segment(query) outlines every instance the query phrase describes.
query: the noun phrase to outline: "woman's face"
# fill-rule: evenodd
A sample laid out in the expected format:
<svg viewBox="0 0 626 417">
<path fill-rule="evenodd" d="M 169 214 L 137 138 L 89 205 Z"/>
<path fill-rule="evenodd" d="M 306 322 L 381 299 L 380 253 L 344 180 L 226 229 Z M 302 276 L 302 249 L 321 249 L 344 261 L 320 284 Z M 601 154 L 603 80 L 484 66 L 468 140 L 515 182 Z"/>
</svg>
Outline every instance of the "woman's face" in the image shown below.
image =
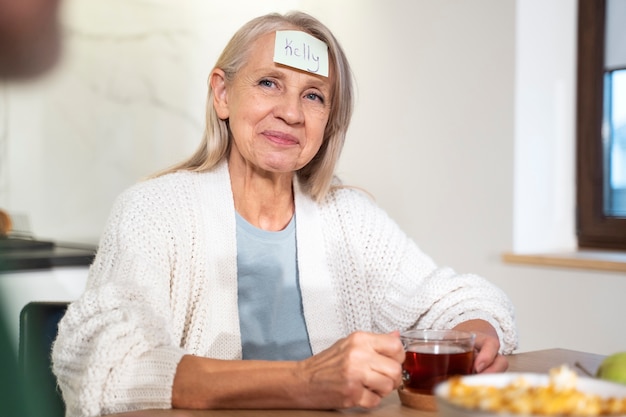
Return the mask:
<svg viewBox="0 0 626 417">
<path fill-rule="evenodd" d="M 275 33 L 269 33 L 257 39 L 253 45 L 247 62 L 236 74 L 232 82 L 221 82 L 219 77 L 212 76 L 211 80 L 216 96 L 215 105 L 219 118 L 228 119 L 234 142 L 231 153 L 231 159 L 241 157 L 247 165 L 252 165 L 256 169 L 276 173 L 290 173 L 303 167 L 315 156 L 321 146 L 326 125 L 329 118 L 332 88 L 331 78 L 315 75 L 273 62 Z M 220 88 L 220 82 L 225 86 Z"/>
</svg>

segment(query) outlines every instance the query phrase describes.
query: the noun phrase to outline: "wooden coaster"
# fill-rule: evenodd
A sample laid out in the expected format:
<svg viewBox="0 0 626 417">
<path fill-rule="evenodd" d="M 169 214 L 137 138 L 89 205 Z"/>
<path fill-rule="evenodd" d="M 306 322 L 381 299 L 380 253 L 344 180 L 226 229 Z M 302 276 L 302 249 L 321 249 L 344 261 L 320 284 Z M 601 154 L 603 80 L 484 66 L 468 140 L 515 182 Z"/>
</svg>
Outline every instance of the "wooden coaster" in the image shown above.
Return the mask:
<svg viewBox="0 0 626 417">
<path fill-rule="evenodd" d="M 404 387 L 400 387 L 397 391 L 401 402 L 403 405 L 412 408 L 427 411 L 437 411 L 436 400 L 434 395 L 430 395 L 417 393 L 409 391 L 404 389 Z"/>
</svg>

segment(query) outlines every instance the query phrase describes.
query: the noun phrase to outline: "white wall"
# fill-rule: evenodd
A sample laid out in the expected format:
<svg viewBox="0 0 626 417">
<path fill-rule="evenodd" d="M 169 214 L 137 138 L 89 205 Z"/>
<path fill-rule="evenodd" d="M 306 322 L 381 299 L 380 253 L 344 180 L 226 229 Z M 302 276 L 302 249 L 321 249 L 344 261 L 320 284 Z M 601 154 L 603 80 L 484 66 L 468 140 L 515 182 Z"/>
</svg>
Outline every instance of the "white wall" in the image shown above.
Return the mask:
<svg viewBox="0 0 626 417">
<path fill-rule="evenodd" d="M 516 12 L 516 36 L 515 131 L 514 234 L 513 249 L 518 252 L 533 252 L 575 249 L 576 245 L 574 225 L 575 218 L 575 108 L 576 60 L 576 0 L 558 0 L 547 2 L 539 0 L 524 0 L 517 3 Z"/>
<path fill-rule="evenodd" d="M 69 29 L 66 59 L 58 71 L 36 86 L 4 86 L 8 101 L 8 160 L 0 164 L 0 205 L 30 214 L 35 234 L 62 240 L 96 241 L 114 196 L 134 181 L 190 153 L 201 133 L 206 74 L 231 33 L 249 18 L 268 11 L 300 8 L 316 15 L 333 29 L 350 56 L 359 91 L 356 110 L 339 172 L 348 182 L 367 188 L 428 254 L 460 271 L 481 273 L 503 288 L 516 304 L 521 350 L 561 347 L 603 353 L 626 349 L 626 332 L 617 330 L 626 280 L 623 274 L 504 265 L 499 259 L 502 251 L 563 248 L 573 246 L 573 78 L 576 0 L 518 0 L 472 0 L 420 1 L 389 0 L 229 1 L 216 8 L 202 0 L 191 0 L 184 4 L 161 1 L 99 0 L 66 0 L 65 18 Z"/>
</svg>

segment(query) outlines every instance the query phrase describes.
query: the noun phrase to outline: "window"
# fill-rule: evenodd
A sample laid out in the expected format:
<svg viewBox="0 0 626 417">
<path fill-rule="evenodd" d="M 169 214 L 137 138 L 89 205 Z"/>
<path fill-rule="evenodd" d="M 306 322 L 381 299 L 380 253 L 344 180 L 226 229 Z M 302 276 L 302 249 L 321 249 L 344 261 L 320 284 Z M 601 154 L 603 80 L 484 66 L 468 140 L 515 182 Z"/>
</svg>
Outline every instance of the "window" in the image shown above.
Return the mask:
<svg viewBox="0 0 626 417">
<path fill-rule="evenodd" d="M 577 234 L 579 247 L 584 248 L 626 249 L 626 0 L 579 0 L 578 29 L 577 133 Z"/>
<path fill-rule="evenodd" d="M 603 145 L 603 162 L 605 167 L 604 186 L 604 202 L 605 214 L 609 216 L 626 218 L 626 68 L 606 71 L 604 78 Z"/>
</svg>

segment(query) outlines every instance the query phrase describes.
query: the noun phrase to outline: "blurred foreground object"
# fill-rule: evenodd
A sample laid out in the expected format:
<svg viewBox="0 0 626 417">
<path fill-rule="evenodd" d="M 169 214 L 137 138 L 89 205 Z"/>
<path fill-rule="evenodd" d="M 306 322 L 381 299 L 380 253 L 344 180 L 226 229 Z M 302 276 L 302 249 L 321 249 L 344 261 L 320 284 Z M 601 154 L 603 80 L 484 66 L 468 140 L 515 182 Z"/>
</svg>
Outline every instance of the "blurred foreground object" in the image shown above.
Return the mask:
<svg viewBox="0 0 626 417">
<path fill-rule="evenodd" d="M 60 52 L 60 29 L 57 17 L 59 0 L 0 0 L 0 81 L 4 80 L 27 79 L 41 74 L 52 67 L 57 60 Z M 27 393 L 31 403 L 36 403 L 37 394 L 35 390 L 24 389 L 17 366 L 17 355 L 9 337 L 4 316 L 0 316 L 0 391 L 0 402 L 3 416 L 37 416 L 37 411 L 28 408 L 25 393 Z M 3 237 L 11 228 L 10 217 L 8 224 L 3 217 L 0 233 Z"/>
<path fill-rule="evenodd" d="M 0 78 L 21 79 L 33 77 L 41 74 L 52 67 L 57 61 L 60 51 L 60 27 L 58 19 L 58 12 L 59 0 L 0 0 Z"/>
<path fill-rule="evenodd" d="M 436 388 L 440 417 L 457 417 L 461 416 L 484 417 L 520 415 L 527 416 L 603 416 L 618 415 L 622 416 L 626 414 L 626 387 L 618 384 L 593 378 L 580 377 L 565 365 L 556 368 L 552 368 L 548 374 L 530 373 L 514 373 L 488 374 L 453 377 Z"/>
</svg>

